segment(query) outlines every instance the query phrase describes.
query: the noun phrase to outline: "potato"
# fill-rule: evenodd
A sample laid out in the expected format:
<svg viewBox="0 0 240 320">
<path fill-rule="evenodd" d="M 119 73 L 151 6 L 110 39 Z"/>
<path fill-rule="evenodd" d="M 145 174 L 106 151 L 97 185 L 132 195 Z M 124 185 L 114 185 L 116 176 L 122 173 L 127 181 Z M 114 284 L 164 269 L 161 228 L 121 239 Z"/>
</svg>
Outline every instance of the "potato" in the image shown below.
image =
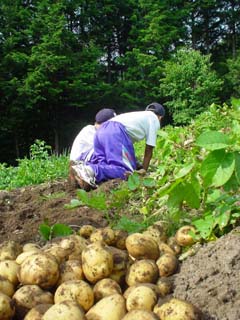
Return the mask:
<svg viewBox="0 0 240 320">
<path fill-rule="evenodd" d="M 195 241 L 191 235 L 189 233 L 190 231 L 194 232 L 196 231 L 194 227 L 189 225 L 185 225 L 187 226 L 184 226 L 179 229 L 178 230 L 175 235 L 175 238 L 178 245 L 183 246 L 183 247 L 192 245 Z"/>
<path fill-rule="evenodd" d="M 126 270 L 113 270 L 109 276 L 109 278 L 110 278 L 115 281 L 122 286 L 123 285 L 125 284 Z"/>
<path fill-rule="evenodd" d="M 145 286 L 151 289 L 152 290 L 153 290 L 157 297 L 161 294 L 160 293 L 157 285 L 156 285 L 152 283 L 138 283 L 134 285 L 129 287 L 125 290 L 123 295 L 125 299 L 127 299 L 130 293 L 136 288 L 140 286 Z"/>
<path fill-rule="evenodd" d="M 128 286 L 132 286 L 138 283 L 147 283 L 147 282 L 151 283 L 155 283 L 159 277 L 159 273 L 158 268 L 154 260 L 144 259 L 146 260 L 140 260 L 133 263 L 128 270 L 126 276 L 126 282 Z"/>
<path fill-rule="evenodd" d="M 1 291 L 0 294 L 0 319 L 3 320 L 11 320 L 15 313 L 14 303 L 13 305 L 11 298 L 3 293 Z"/>
<path fill-rule="evenodd" d="M 27 285 L 25 284 L 39 285 L 41 288 L 46 289 L 54 286 L 57 282 L 60 274 L 59 270 L 59 266 L 56 260 L 53 256 L 46 253 L 38 252 L 32 255 L 31 255 L 24 260 L 20 266 L 19 272 L 18 276 L 21 283 Z"/>
<path fill-rule="evenodd" d="M 160 231 L 158 227 L 153 225 L 153 226 L 148 227 L 147 230 L 142 233 L 143 235 L 147 235 L 151 237 L 151 238 L 157 242 L 157 243 L 166 241 L 167 238 L 165 232 L 161 231 Z"/>
<path fill-rule="evenodd" d="M 71 280 L 63 283 L 58 287 L 55 293 L 54 298 L 54 303 L 58 303 L 62 302 L 66 300 L 73 301 L 79 304 L 85 311 L 89 310 L 92 306 L 94 302 L 94 295 L 93 290 L 90 285 L 86 282 L 82 280 Z"/>
<path fill-rule="evenodd" d="M 22 252 L 22 246 L 18 243 L 14 241 L 10 240 L 8 241 L 4 241 L 4 242 L 0 244 L 0 261 L 5 260 L 15 260 L 18 255 Z"/>
<path fill-rule="evenodd" d="M 59 245 L 64 249 L 70 249 L 71 254 L 70 252 L 68 259 L 71 260 L 81 259 L 81 254 L 83 250 L 87 247 L 88 243 L 88 241 L 82 237 L 77 235 L 71 235 L 67 237 L 64 237 L 59 243 Z"/>
<path fill-rule="evenodd" d="M 113 245 L 115 242 L 115 234 L 113 230 L 111 228 L 107 227 L 105 228 L 96 229 L 90 236 L 90 242 L 94 243 L 95 242 L 102 242 L 108 245 Z"/>
<path fill-rule="evenodd" d="M 25 251 L 18 255 L 15 261 L 20 265 L 21 264 L 22 264 L 25 259 L 30 256 L 36 253 L 36 250 L 31 251 L 30 249 L 29 251 Z M 38 251 L 40 251 L 39 249 Z"/>
<path fill-rule="evenodd" d="M 160 254 L 167 253 L 169 253 L 173 255 L 176 255 L 176 253 L 170 246 L 163 242 L 159 242 L 159 246 Z"/>
<path fill-rule="evenodd" d="M 42 318 L 42 320 L 86 320 L 85 315 L 84 317 L 84 312 L 80 306 L 75 302 L 71 301 L 63 301 L 63 302 L 55 304 L 48 309 L 45 313 Z"/>
<path fill-rule="evenodd" d="M 19 269 L 19 265 L 13 260 L 2 260 L 4 261 L 0 261 L 0 276 L 7 279 L 8 280 L 15 285 L 17 285 L 19 282 L 17 274 L 18 274 Z"/>
<path fill-rule="evenodd" d="M 122 250 L 111 246 L 107 246 L 106 249 L 112 254 L 113 258 L 113 271 L 118 270 L 125 270 L 127 267 L 129 261 L 128 260 L 129 258 L 128 253 L 126 250 Z"/>
<path fill-rule="evenodd" d="M 28 312 L 24 318 L 24 320 L 42 320 L 42 317 L 47 310 L 53 305 L 51 304 L 39 304 L 37 305 L 28 311 Z"/>
<path fill-rule="evenodd" d="M 172 293 L 173 289 L 173 279 L 172 279 L 168 277 L 163 277 L 159 278 L 156 284 L 159 290 L 161 297 L 164 297 L 170 293 Z"/>
<path fill-rule="evenodd" d="M 17 318 L 19 319 L 23 319 L 27 312 L 34 307 L 39 304 L 53 304 L 53 294 L 47 291 L 45 291 L 38 286 L 36 285 L 25 285 L 21 287 L 14 293 L 13 298 L 13 300 L 16 305 L 16 310 Z"/>
<path fill-rule="evenodd" d="M 110 275 L 113 269 L 113 255 L 108 251 L 106 247 L 99 242 L 95 242 L 95 243 L 88 245 L 86 249 L 82 251 L 82 265 L 84 274 L 87 280 L 92 283 L 96 283 L 97 281 L 107 277 Z"/>
<path fill-rule="evenodd" d="M 126 313 L 125 300 L 120 294 L 113 294 L 102 299 L 93 306 L 86 314 L 86 316 L 87 320 L 117 320 L 121 320 Z"/>
<path fill-rule="evenodd" d="M 152 311 L 154 306 L 157 302 L 157 296 L 155 292 L 149 287 L 140 285 L 140 286 L 135 287 L 129 294 L 126 301 L 126 307 L 128 311 L 139 309 L 143 310 Z"/>
<path fill-rule="evenodd" d="M 59 264 L 65 261 L 69 258 L 69 256 L 72 252 L 73 251 L 69 248 L 62 248 L 60 245 L 56 244 L 51 244 L 53 245 L 48 248 L 43 250 L 43 252 L 44 252 L 51 255 L 55 257 Z"/>
<path fill-rule="evenodd" d="M 83 225 L 79 230 L 79 235 L 83 237 L 84 238 L 88 239 L 90 236 L 96 229 L 94 226 L 90 225 Z"/>
<path fill-rule="evenodd" d="M 117 282 L 109 278 L 106 278 L 101 280 L 96 283 L 93 289 L 94 297 L 95 297 L 95 301 L 98 301 L 103 298 L 110 295 L 117 293 L 121 294 L 122 293 L 121 288 Z"/>
<path fill-rule="evenodd" d="M 129 235 L 126 240 L 126 247 L 130 255 L 136 259 L 150 259 L 157 260 L 159 256 L 159 249 L 156 241 L 151 238 L 150 236 L 141 234 L 139 233 L 135 233 L 130 235 Z"/>
<path fill-rule="evenodd" d="M 170 248 L 177 254 L 175 255 L 179 255 L 181 253 L 182 249 L 180 245 L 178 244 L 177 243 L 175 237 L 175 236 L 173 237 L 169 237 L 167 241 L 168 246 L 170 246 Z"/>
<path fill-rule="evenodd" d="M 152 312 L 151 312 L 144 310 L 133 310 L 129 312 L 121 319 L 124 320 L 158 320 L 159 318 Z"/>
<path fill-rule="evenodd" d="M 163 305 L 156 305 L 154 308 L 154 312 L 158 315 L 161 320 L 199 320 L 201 319 L 201 315 L 198 309 L 191 304 L 185 301 L 179 299 L 173 298 L 167 302 L 162 304 Z"/>
<path fill-rule="evenodd" d="M 35 243 L 27 243 L 23 245 L 23 252 L 32 251 L 36 251 L 36 252 L 40 250 L 41 250 L 40 246 Z"/>
<path fill-rule="evenodd" d="M 77 260 L 70 260 L 63 262 L 60 266 L 60 275 L 58 280 L 57 285 L 59 285 L 64 282 L 70 280 L 83 280 L 84 278 L 83 270 L 81 261 Z"/>
<path fill-rule="evenodd" d="M 0 277 L 0 292 L 4 293 L 5 294 L 10 297 L 14 294 L 15 290 L 13 283 L 11 282 L 7 279 L 1 276 Z"/>
<path fill-rule="evenodd" d="M 162 277 L 166 277 L 171 275 L 176 271 L 178 266 L 178 261 L 174 254 L 166 253 L 161 256 L 160 257 L 156 262 L 157 265 L 159 270 L 159 275 Z"/>
<path fill-rule="evenodd" d="M 126 238 L 128 237 L 128 233 L 126 231 L 122 230 L 114 230 L 115 234 L 115 247 L 119 249 L 124 250 L 126 249 Z"/>
</svg>

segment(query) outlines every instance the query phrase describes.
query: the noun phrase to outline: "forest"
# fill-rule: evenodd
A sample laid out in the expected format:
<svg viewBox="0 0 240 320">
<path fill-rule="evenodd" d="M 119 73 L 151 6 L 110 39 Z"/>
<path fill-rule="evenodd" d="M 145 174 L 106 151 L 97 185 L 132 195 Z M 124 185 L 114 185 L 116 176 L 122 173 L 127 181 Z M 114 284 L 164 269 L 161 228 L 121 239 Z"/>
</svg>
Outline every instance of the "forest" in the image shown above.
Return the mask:
<svg viewBox="0 0 240 320">
<path fill-rule="evenodd" d="M 110 107 L 115 109 L 117 113 L 134 110 L 143 110 L 151 101 L 163 103 L 167 110 L 167 122 L 179 126 L 188 124 L 198 114 L 202 113 L 213 103 L 220 104 L 229 102 L 232 97 L 239 98 L 240 94 L 240 2 L 233 0 L 226 1 L 218 0 L 117 0 L 87 0 L 1 0 L 0 7 L 0 147 L 0 161 L 15 165 L 15 160 L 26 156 L 30 147 L 37 138 L 43 140 L 53 147 L 56 154 L 68 151 L 75 136 L 84 124 L 94 121 L 94 115 L 101 107 Z"/>
</svg>

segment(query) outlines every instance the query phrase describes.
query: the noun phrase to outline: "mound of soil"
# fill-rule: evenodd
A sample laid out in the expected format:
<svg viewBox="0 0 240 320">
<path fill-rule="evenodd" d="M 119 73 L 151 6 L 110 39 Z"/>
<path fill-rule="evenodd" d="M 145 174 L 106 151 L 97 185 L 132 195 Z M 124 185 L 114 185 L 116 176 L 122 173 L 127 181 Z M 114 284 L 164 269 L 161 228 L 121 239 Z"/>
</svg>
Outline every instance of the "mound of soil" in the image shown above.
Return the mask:
<svg viewBox="0 0 240 320">
<path fill-rule="evenodd" d="M 240 227 L 229 234 L 214 242 L 207 244 L 200 248 L 196 255 L 192 257 L 188 257 L 181 265 L 179 271 L 174 277 L 174 296 L 191 302 L 203 312 L 203 316 L 202 320 L 240 320 Z M 42 242 L 38 230 L 40 224 L 47 220 L 50 225 L 57 223 L 63 223 L 69 225 L 77 231 L 83 224 L 90 224 L 96 227 L 102 227 L 108 225 L 108 221 L 102 212 L 86 207 L 80 207 L 69 210 L 65 208 L 65 204 L 69 204 L 72 199 L 76 198 L 76 190 L 70 186 L 67 181 L 57 181 L 59 182 L 41 184 L 41 185 L 17 189 L 10 192 L 4 191 L 0 191 L 0 243 L 6 240 L 14 240 L 21 243 L 32 242 Z M 100 185 L 101 191 L 108 192 L 120 183 L 116 179 Z M 108 213 L 108 218 L 110 218 L 114 213 Z"/>
</svg>

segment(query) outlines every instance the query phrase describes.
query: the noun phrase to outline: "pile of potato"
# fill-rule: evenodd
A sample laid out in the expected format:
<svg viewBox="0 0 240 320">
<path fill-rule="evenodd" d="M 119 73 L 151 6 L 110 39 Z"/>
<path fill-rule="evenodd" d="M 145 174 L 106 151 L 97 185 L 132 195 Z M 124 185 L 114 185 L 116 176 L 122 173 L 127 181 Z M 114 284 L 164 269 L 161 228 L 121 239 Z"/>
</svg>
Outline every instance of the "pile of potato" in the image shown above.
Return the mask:
<svg viewBox="0 0 240 320">
<path fill-rule="evenodd" d="M 22 246 L 13 241 L 4 242 L 0 246 L 0 320 L 7 320 L 113 320 L 195 320 L 200 319 L 200 312 L 190 303 L 173 298 L 166 298 L 172 291 L 172 282 L 170 276 L 177 272 L 179 263 L 178 256 L 181 251 L 181 246 L 190 245 L 193 241 L 188 232 L 193 228 L 189 226 L 181 228 L 174 237 L 167 239 L 161 224 L 156 223 L 142 233 L 127 234 L 126 232 L 109 228 L 96 229 L 92 226 L 88 225 L 81 227 L 78 233 L 67 237 L 57 239 L 41 248 L 36 244 L 28 243 Z"/>
</svg>

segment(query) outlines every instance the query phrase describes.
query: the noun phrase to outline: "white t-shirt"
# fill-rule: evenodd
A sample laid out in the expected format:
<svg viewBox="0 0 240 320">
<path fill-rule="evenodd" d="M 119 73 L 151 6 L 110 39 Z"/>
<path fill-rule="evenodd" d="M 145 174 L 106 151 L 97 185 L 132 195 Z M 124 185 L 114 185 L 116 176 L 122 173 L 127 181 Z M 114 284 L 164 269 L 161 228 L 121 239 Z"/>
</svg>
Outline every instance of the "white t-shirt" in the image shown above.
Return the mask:
<svg viewBox="0 0 240 320">
<path fill-rule="evenodd" d="M 151 111 L 138 111 L 132 112 L 125 113 L 118 115 L 109 121 L 115 121 L 120 123 L 124 125 L 128 134 L 132 140 L 134 142 L 146 139 L 146 144 L 154 147 L 156 146 L 157 132 L 160 128 L 160 123 L 157 116 Z"/>
<path fill-rule="evenodd" d="M 82 153 L 84 153 L 88 151 L 90 152 L 93 148 L 93 144 L 94 138 L 96 131 L 96 129 L 94 125 L 87 125 L 82 129 L 76 137 L 73 143 L 70 154 L 70 160 L 77 161 Z"/>
</svg>

